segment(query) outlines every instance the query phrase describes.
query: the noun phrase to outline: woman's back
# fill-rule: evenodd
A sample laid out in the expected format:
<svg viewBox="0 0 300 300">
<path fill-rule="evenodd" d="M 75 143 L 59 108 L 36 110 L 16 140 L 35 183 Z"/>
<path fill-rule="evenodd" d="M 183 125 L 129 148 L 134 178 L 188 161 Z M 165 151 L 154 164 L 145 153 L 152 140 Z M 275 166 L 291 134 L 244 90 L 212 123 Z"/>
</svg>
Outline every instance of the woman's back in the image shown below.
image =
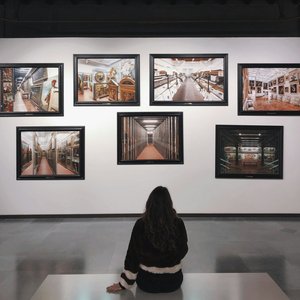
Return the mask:
<svg viewBox="0 0 300 300">
<path fill-rule="evenodd" d="M 181 259 L 184 257 L 188 249 L 187 244 L 187 237 L 185 227 L 183 222 L 181 218 L 176 217 L 174 220 L 174 227 L 173 229 L 175 234 L 174 239 L 171 243 L 174 243 L 173 247 L 167 247 L 163 249 L 155 247 L 149 238 L 146 233 L 146 227 L 145 220 L 142 218 L 138 219 L 132 231 L 134 247 L 136 247 L 136 251 L 139 258 L 140 263 L 148 266 L 167 267 L 174 265 L 179 264 Z"/>
<path fill-rule="evenodd" d="M 136 281 L 137 285 L 144 291 L 153 293 L 174 291 L 180 287 L 183 279 L 181 265 L 181 261 L 186 254 L 188 250 L 186 229 L 183 220 L 177 216 L 171 197 L 167 188 L 159 186 L 152 191 L 146 203 L 146 208 L 142 217 L 136 221 L 131 236 L 124 264 L 124 271 L 122 272 L 119 284 L 108 287 L 108 292 L 113 292 L 118 291 L 120 287 L 124 289 L 131 288 Z"/>
</svg>

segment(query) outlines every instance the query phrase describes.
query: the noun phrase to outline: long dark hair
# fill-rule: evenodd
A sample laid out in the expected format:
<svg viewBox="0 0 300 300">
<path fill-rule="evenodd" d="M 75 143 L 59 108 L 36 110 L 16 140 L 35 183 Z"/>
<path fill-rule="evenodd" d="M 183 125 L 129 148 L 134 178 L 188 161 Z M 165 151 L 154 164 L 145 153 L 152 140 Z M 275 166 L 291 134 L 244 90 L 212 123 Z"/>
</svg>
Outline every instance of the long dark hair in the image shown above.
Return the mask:
<svg viewBox="0 0 300 300">
<path fill-rule="evenodd" d="M 175 241 L 176 237 L 176 228 L 175 223 L 177 216 L 176 210 L 173 207 L 173 203 L 169 192 L 166 187 L 158 186 L 151 192 L 148 199 L 146 203 L 146 207 L 145 211 L 143 215 L 143 219 L 145 223 L 145 230 L 146 236 L 154 247 L 162 252 L 174 250 L 176 247 Z"/>
</svg>

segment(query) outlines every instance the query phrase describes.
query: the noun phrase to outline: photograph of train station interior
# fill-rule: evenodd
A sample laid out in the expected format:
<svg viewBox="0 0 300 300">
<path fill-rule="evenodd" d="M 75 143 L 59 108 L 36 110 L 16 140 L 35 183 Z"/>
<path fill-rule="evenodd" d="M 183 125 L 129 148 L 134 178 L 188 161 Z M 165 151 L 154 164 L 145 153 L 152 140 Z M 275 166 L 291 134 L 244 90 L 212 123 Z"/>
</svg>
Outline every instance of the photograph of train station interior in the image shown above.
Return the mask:
<svg viewBox="0 0 300 300">
<path fill-rule="evenodd" d="M 59 112 L 59 68 L 33 67 L 0 67 L 0 113 L 45 112 L 53 113 L 54 112 Z"/>
<path fill-rule="evenodd" d="M 154 101 L 178 102 L 201 102 L 205 101 L 218 102 L 224 101 L 224 58 L 188 56 L 190 57 L 177 56 L 165 58 L 154 57 Z"/>
<path fill-rule="evenodd" d="M 20 177 L 33 176 L 39 177 L 43 176 L 68 175 L 72 176 L 79 174 L 80 166 L 80 153 L 79 148 L 80 144 L 79 133 L 78 131 L 24 131 L 20 133 L 21 135 L 21 149 L 17 149 L 21 152 L 21 172 Z"/>
<path fill-rule="evenodd" d="M 78 58 L 77 61 L 78 77 L 77 88 L 78 92 L 77 99 L 77 103 L 94 103 L 121 102 L 131 102 L 136 100 L 136 85 L 135 83 L 136 67 L 134 58 L 99 58 L 86 56 L 86 58 Z"/>
<path fill-rule="evenodd" d="M 299 81 L 300 77 L 300 68 L 269 67 L 262 67 L 256 68 L 248 67 L 242 68 L 242 88 L 243 96 L 241 100 L 243 101 L 242 108 L 243 111 L 300 111 L 300 85 Z"/>
<path fill-rule="evenodd" d="M 145 161 L 150 162 L 156 162 L 169 161 L 175 163 L 182 162 L 182 125 L 178 115 L 170 115 L 161 113 L 161 115 L 154 114 L 142 115 L 129 116 L 123 115 L 119 116 L 120 130 L 119 137 L 120 163 L 138 162 L 142 163 Z"/>
<path fill-rule="evenodd" d="M 300 300 L 300 107 L 297 103 L 300 91 L 300 0 L 0 0 L 0 300 Z M 60 115 L 46 105 L 45 100 L 51 87 L 59 93 Z M 22 113 L 18 112 L 16 93 L 23 102 Z M 62 66 L 63 72 L 53 71 L 50 66 Z M 253 104 L 243 108 L 245 97 Z M 32 73 L 37 66 L 45 70 Z"/>
</svg>

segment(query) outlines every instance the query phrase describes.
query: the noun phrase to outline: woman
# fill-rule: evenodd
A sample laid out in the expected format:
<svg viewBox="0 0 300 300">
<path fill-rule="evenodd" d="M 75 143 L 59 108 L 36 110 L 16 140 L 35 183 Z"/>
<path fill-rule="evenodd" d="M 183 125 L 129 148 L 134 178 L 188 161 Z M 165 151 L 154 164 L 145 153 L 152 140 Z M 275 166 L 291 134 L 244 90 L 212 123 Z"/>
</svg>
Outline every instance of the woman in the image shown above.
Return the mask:
<svg viewBox="0 0 300 300">
<path fill-rule="evenodd" d="M 107 287 L 107 292 L 114 293 L 126 289 L 130 289 L 136 281 L 139 288 L 147 292 L 156 293 L 171 292 L 177 290 L 181 285 L 183 278 L 181 267 L 181 261 L 186 254 L 188 250 L 186 229 L 182 219 L 178 217 L 172 203 L 171 197 L 167 188 L 159 186 L 152 191 L 147 201 L 145 211 L 142 217 L 137 220 L 133 228 L 124 265 L 124 270 L 121 275 L 119 282 Z"/>
</svg>

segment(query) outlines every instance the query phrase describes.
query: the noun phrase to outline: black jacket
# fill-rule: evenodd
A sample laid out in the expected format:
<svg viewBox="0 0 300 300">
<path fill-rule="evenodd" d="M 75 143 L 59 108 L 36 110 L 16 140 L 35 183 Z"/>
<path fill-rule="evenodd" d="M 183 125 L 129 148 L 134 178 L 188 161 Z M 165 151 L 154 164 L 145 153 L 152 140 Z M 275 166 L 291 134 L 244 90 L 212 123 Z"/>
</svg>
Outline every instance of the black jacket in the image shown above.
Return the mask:
<svg viewBox="0 0 300 300">
<path fill-rule="evenodd" d="M 161 274 L 164 273 L 171 273 L 181 267 L 181 261 L 188 251 L 187 239 L 187 235 L 184 223 L 181 218 L 177 218 L 175 222 L 177 234 L 176 245 L 176 250 L 163 252 L 155 248 L 147 238 L 145 231 L 145 225 L 143 219 L 139 218 L 136 222 L 133 228 L 124 264 L 124 270 L 121 275 L 120 283 L 123 288 L 130 288 L 134 283 L 139 269 L 142 268 L 147 271 Z"/>
</svg>

